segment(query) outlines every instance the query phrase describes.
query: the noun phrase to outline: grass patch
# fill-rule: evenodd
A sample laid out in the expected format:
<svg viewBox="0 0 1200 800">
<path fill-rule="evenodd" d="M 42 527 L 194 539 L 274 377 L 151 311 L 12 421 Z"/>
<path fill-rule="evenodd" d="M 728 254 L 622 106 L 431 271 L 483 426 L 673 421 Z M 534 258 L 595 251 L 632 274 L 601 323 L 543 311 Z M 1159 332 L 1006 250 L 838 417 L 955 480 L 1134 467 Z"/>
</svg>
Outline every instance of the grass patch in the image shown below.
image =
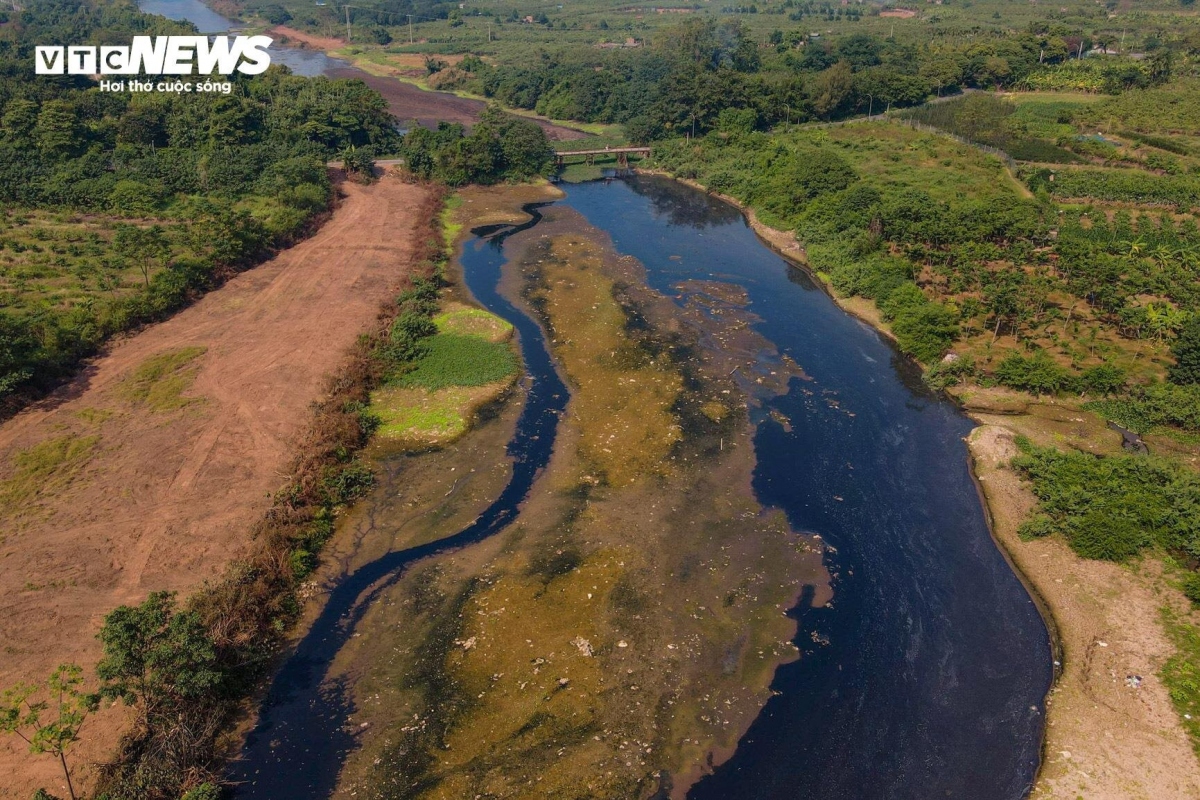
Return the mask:
<svg viewBox="0 0 1200 800">
<path fill-rule="evenodd" d="M 506 341 L 512 336 L 513 326 L 499 317 L 481 309 L 471 308 L 460 308 L 437 315 L 432 319 L 440 333 L 477 337 L 490 342 Z"/>
<path fill-rule="evenodd" d="M 1163 608 L 1162 615 L 1164 629 L 1178 651 L 1165 663 L 1160 674 L 1195 751 L 1200 755 L 1200 629 L 1184 620 L 1173 609 Z"/>
<path fill-rule="evenodd" d="M 463 227 L 462 223 L 453 222 L 454 212 L 463 204 L 460 196 L 456 194 L 447 199 L 440 217 L 440 225 L 445 245 L 448 250 L 452 248 L 459 234 Z"/>
<path fill-rule="evenodd" d="M 373 393 L 371 399 L 372 412 L 381 420 L 376 435 L 393 440 L 430 442 L 448 441 L 461 435 L 467 430 L 467 412 L 471 391 L 463 388 L 449 388 L 434 393 L 422 389 L 390 387 Z"/>
<path fill-rule="evenodd" d="M 427 339 L 423 344 L 425 352 L 413 369 L 399 378 L 398 385 L 405 387 L 418 387 L 434 390 L 457 386 L 464 387 L 480 386 L 501 381 L 515 373 L 518 366 L 516 357 L 507 343 L 488 341 L 477 336 L 454 333 L 440 333 Z"/>
<path fill-rule="evenodd" d="M 99 440 L 99 435 L 81 436 L 72 434 L 47 440 L 15 454 L 13 458 L 13 475 L 0 483 L 0 501 L 5 506 L 14 507 L 45 493 L 53 493 L 66 486 L 89 460 Z"/>
<path fill-rule="evenodd" d="M 205 347 L 189 347 L 158 354 L 149 358 L 124 379 L 116 392 L 117 396 L 130 402 L 143 404 L 155 411 L 169 411 L 197 402 L 201 398 L 186 398 L 181 396 L 193 383 L 200 367 L 192 363 L 207 351 Z"/>
</svg>

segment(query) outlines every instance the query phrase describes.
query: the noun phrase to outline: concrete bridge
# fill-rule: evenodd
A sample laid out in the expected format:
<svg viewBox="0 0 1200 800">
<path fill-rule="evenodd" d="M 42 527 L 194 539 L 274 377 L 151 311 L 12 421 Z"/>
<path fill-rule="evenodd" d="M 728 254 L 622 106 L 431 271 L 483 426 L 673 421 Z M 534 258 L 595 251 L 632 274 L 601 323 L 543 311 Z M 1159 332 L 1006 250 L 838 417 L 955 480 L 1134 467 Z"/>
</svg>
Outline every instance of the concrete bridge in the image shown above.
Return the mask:
<svg viewBox="0 0 1200 800">
<path fill-rule="evenodd" d="M 600 149 L 578 150 L 556 150 L 555 153 L 558 166 L 565 166 L 568 158 L 577 157 L 583 157 L 583 163 L 593 165 L 598 157 L 603 157 L 616 154 L 618 167 L 627 168 L 629 164 L 629 156 L 633 154 L 643 158 L 651 156 L 651 147 L 608 147 Z"/>
</svg>

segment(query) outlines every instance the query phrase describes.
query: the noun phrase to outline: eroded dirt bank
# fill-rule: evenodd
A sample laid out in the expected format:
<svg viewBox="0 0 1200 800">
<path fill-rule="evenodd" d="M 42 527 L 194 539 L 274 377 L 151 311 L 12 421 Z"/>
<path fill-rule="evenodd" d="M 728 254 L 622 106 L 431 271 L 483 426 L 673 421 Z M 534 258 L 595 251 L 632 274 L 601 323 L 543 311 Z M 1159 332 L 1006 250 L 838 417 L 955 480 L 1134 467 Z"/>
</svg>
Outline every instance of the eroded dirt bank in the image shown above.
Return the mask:
<svg viewBox="0 0 1200 800">
<path fill-rule="evenodd" d="M 1047 700 L 1047 724 L 1043 766 L 1031 797 L 1040 799 L 1181 800 L 1200 796 L 1200 765 L 1158 672 L 1175 651 L 1161 626 L 1161 608 L 1169 606 L 1183 616 L 1192 613 L 1186 600 L 1157 576 L 1163 567 L 1152 558 L 1132 567 L 1082 559 L 1056 538 L 1022 541 L 1016 531 L 1037 503 L 1031 489 L 1008 465 L 1018 453 L 1014 437 L 1020 432 L 1042 445 L 1076 446 L 1089 451 L 1120 452 L 1120 436 L 1087 413 L 1037 404 L 1019 417 L 974 412 L 973 416 L 984 424 L 972 433 L 969 442 L 975 470 L 992 516 L 995 536 L 1048 607 L 1056 623 L 1063 654 L 1062 673 Z"/>
<path fill-rule="evenodd" d="M 347 727 L 360 737 L 339 781 L 339 794 L 375 797 L 551 797 L 555 796 L 648 797 L 663 789 L 678 798 L 699 775 L 726 757 L 766 700 L 776 665 L 795 658 L 794 621 L 785 616 L 807 584 L 817 605 L 829 599 L 819 543 L 790 531 L 781 513 L 764 511 L 750 489 L 754 459 L 748 410 L 757 396 L 781 389 L 799 371 L 786 363 L 777 376 L 751 367 L 767 344 L 749 330 L 740 289 L 714 281 L 679 285 L 684 308 L 646 288 L 640 263 L 614 254 L 606 237 L 567 207 L 550 207 L 540 225 L 508 240 L 507 290 L 542 320 L 572 393 L 549 466 L 535 484 L 515 524 L 491 540 L 418 564 L 376 600 L 332 670 L 353 686 L 355 712 Z M 453 532 L 474 515 L 505 478 L 501 450 L 514 413 L 511 407 L 447 451 L 383 462 L 381 485 L 344 526 L 333 544 L 346 564 Z M 465 191 L 458 221 L 469 227 L 511 218 L 519 203 L 536 199 L 525 189 Z"/>
<path fill-rule="evenodd" d="M 0 427 L 0 525 L 0 635 L 5 641 L 0 686 L 45 677 L 57 663 L 73 661 L 90 668 L 100 654 L 95 636 L 104 614 L 120 603 L 140 602 L 151 591 L 166 589 L 188 594 L 243 553 L 254 523 L 270 505 L 270 493 L 283 485 L 296 440 L 309 420 L 308 408 L 357 336 L 366 330 L 409 267 L 414 216 L 427 190 L 387 177 L 369 188 L 346 183 L 344 203 L 317 235 L 233 280 L 167 321 L 119 343 L 61 391 Z M 20 741 L 7 737 L 0 744 L 1 797 L 26 797 L 39 785 L 61 795 L 59 766 L 49 757 L 29 757 Z M 86 786 L 91 764 L 107 756 L 124 721 L 120 711 L 109 711 L 89 722 L 74 759 L 79 777 Z"/>
</svg>

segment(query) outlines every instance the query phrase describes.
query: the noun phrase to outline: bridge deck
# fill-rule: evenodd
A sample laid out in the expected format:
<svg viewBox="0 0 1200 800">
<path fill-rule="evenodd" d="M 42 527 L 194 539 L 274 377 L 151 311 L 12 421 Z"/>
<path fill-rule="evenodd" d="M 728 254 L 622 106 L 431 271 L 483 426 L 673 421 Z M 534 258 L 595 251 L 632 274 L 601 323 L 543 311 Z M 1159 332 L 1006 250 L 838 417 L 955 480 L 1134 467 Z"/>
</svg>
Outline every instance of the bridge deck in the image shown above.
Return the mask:
<svg viewBox="0 0 1200 800">
<path fill-rule="evenodd" d="M 614 148 L 581 150 L 555 150 L 556 155 L 560 157 L 578 155 L 596 155 L 628 153 L 640 153 L 649 155 L 652 149 L 648 147 L 612 147 Z"/>
</svg>

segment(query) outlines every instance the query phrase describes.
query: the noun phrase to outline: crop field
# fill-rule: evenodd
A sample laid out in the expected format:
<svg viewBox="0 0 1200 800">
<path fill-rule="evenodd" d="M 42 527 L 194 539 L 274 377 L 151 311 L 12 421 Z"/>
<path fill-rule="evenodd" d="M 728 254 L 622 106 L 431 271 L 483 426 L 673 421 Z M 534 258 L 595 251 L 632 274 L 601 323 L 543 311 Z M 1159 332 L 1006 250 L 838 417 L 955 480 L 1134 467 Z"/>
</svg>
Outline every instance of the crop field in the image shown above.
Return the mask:
<svg viewBox="0 0 1200 800">
<path fill-rule="evenodd" d="M 753 3 L 694 3 L 677 0 L 648 4 L 592 0 L 571 3 L 468 0 L 463 3 L 432 3 L 414 14 L 411 29 L 406 14 L 388 11 L 383 5 L 370 2 L 352 7 L 351 19 L 359 28 L 351 37 L 357 44 L 369 46 L 377 42 L 376 28 L 386 31 L 390 53 L 455 54 L 470 52 L 492 56 L 509 63 L 526 61 L 542 50 L 554 52 L 581 45 L 620 44 L 631 38 L 643 42 L 691 15 L 738 19 L 761 41 L 774 30 L 800 28 L 807 33 L 826 37 L 863 32 L 907 42 L 960 38 L 1023 29 L 1052 17 L 1056 23 L 1111 37 L 1116 42 L 1131 22 L 1147 33 L 1164 35 L 1197 24 L 1197 14 L 1170 0 L 1118 3 L 1113 17 L 1109 8 L 1086 0 L 1065 0 L 1050 11 L 1038 5 L 1015 4 L 1006 0 L 980 0 L 915 8 L 915 15 L 881 15 L 881 7 L 873 4 L 825 2 L 813 0 L 765 0 Z M 288 25 L 328 37 L 344 38 L 347 30 L 342 12 L 332 6 L 317 7 L 301 0 L 253 0 L 244 4 L 244 16 L 282 20 L 278 10 L 286 10 Z"/>
</svg>

